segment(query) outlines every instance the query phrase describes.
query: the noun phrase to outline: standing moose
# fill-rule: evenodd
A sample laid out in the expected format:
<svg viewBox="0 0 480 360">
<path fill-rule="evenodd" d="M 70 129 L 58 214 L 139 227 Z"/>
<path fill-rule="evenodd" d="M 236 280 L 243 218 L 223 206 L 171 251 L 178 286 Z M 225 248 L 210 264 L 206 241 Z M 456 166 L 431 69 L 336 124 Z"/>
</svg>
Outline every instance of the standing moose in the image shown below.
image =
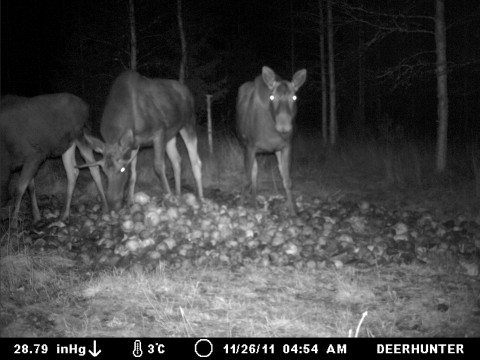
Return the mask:
<svg viewBox="0 0 480 360">
<path fill-rule="evenodd" d="M 245 149 L 244 158 L 247 181 L 242 196 L 242 200 L 247 190 L 252 190 L 253 201 L 255 201 L 257 190 L 257 181 L 258 167 L 256 157 L 256 153 L 275 153 L 278 161 L 278 165 L 287 197 L 287 203 L 291 214 L 296 214 L 296 208 L 291 191 L 292 184 L 290 176 L 292 140 L 294 125 L 294 121 L 297 109 L 295 92 L 302 86 L 306 79 L 306 69 L 298 70 L 294 75 L 291 82 L 280 79 L 270 67 L 264 66 L 262 70 L 262 74 L 253 81 L 247 82 L 240 86 L 237 99 L 237 116 L 236 121 L 237 131 L 241 142 Z"/>
<path fill-rule="evenodd" d="M 152 79 L 144 77 L 133 71 L 129 70 L 119 75 L 112 85 L 105 107 L 101 121 L 100 129 L 104 142 L 90 135 L 85 135 L 95 151 L 103 154 L 103 160 L 85 166 L 101 165 L 108 180 L 107 201 L 112 209 L 118 210 L 123 204 L 126 182 L 129 181 L 128 202 L 133 203 L 136 178 L 136 169 L 137 155 L 140 147 L 153 144 L 154 150 L 154 169 L 159 176 L 167 193 L 171 193 L 165 173 L 165 149 L 172 164 L 175 180 L 176 194 L 180 195 L 181 165 L 181 158 L 176 147 L 176 136 L 179 132 L 187 147 L 196 184 L 199 198 L 203 200 L 203 192 L 201 174 L 201 162 L 197 152 L 197 139 L 195 127 L 195 113 L 193 97 L 188 88 L 176 80 Z"/>
<path fill-rule="evenodd" d="M 27 186 L 31 196 L 33 219 L 35 223 L 41 219 L 35 193 L 34 178 L 41 164 L 48 158 L 62 157 L 68 180 L 65 205 L 62 215 L 63 220 L 69 216 L 72 196 L 79 171 L 76 169 L 75 150 L 77 146 L 84 159 L 89 162 L 95 161 L 92 151 L 84 142 L 83 132 L 88 116 L 88 105 L 81 99 L 71 94 L 64 93 L 37 96 L 32 98 L 12 96 L 7 96 L 2 99 L 0 113 L 0 202 L 3 207 L 8 199 L 8 190 L 11 174 L 14 170 L 21 169 L 20 177 L 16 185 L 15 204 L 11 225 L 16 228 L 22 198 Z M 90 171 L 103 201 L 104 211 L 108 209 L 101 181 L 100 173 L 97 167 L 92 167 Z"/>
</svg>

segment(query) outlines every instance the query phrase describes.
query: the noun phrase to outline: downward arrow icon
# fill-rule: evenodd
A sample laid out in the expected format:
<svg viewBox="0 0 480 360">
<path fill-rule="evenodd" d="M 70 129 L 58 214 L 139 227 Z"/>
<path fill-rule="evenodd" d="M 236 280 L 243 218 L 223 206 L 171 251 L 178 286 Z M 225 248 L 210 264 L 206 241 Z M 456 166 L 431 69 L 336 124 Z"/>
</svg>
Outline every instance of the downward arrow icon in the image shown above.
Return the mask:
<svg viewBox="0 0 480 360">
<path fill-rule="evenodd" d="M 93 353 L 90 349 L 89 352 L 93 357 L 97 357 L 101 352 L 101 350 L 96 351 L 96 340 L 94 340 L 93 343 Z"/>
</svg>

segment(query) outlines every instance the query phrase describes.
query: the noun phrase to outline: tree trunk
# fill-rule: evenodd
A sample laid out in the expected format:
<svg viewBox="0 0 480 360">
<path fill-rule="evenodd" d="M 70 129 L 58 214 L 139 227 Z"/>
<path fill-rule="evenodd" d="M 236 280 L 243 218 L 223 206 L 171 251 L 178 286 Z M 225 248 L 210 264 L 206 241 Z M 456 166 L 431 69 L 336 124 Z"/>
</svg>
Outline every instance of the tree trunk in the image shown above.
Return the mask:
<svg viewBox="0 0 480 360">
<path fill-rule="evenodd" d="M 84 53 L 83 38 L 81 34 L 81 30 L 77 34 L 78 39 L 79 57 L 80 55 L 79 62 L 79 69 L 81 89 L 81 96 L 84 97 L 86 96 L 86 86 L 85 81 L 86 77 L 85 64 Z M 77 2 L 76 5 L 76 13 L 77 29 L 81 29 L 81 26 L 82 22 L 80 8 L 81 10 L 81 4 Z"/>
<path fill-rule="evenodd" d="M 334 146 L 336 142 L 337 130 L 336 107 L 336 90 L 335 75 L 334 62 L 333 39 L 333 25 L 331 4 L 331 0 L 327 0 L 327 13 L 328 47 L 328 54 L 329 76 L 329 82 L 330 116 L 330 145 Z"/>
<path fill-rule="evenodd" d="M 291 67 L 292 77 L 295 71 L 295 52 L 294 33 L 294 22 L 293 17 L 294 19 L 293 10 L 293 0 L 290 0 L 290 47 Z"/>
<path fill-rule="evenodd" d="M 129 11 L 130 31 L 131 39 L 130 43 L 131 51 L 130 63 L 130 67 L 132 70 L 136 70 L 137 66 L 137 44 L 136 33 L 135 16 L 134 5 L 133 0 L 129 0 Z"/>
<path fill-rule="evenodd" d="M 357 117 L 358 125 L 358 130 L 363 133 L 365 130 L 365 65 L 364 56 L 365 52 L 364 33 L 364 27 L 363 23 L 359 23 L 359 37 L 358 50 L 359 54 L 358 69 L 358 112 Z"/>
<path fill-rule="evenodd" d="M 474 91 L 472 84 L 472 77 L 467 75 L 463 75 L 462 88 L 462 110 L 463 112 L 461 117 L 464 119 L 463 124 L 463 132 L 462 136 L 466 139 L 471 139 L 476 140 L 479 138 L 473 137 L 472 139 L 471 126 L 471 122 L 474 118 L 472 115 L 471 102 L 470 98 L 468 94 Z M 462 57 L 466 60 L 469 56 L 470 49 L 475 48 L 471 40 L 473 38 L 469 36 L 469 28 L 465 26 L 462 31 L 462 43 L 461 47 L 462 51 Z M 463 11 L 468 11 L 465 0 L 463 3 Z"/>
<path fill-rule="evenodd" d="M 183 25 L 182 14 L 182 0 L 177 0 L 177 17 L 180 36 L 181 44 L 181 50 L 182 54 L 181 59 L 179 75 L 179 82 L 184 83 L 186 76 L 187 49 L 186 44 L 185 34 Z"/>
<path fill-rule="evenodd" d="M 321 83 L 321 89 L 322 101 L 321 105 L 322 113 L 322 138 L 325 146 L 328 142 L 328 137 L 327 130 L 328 132 L 327 104 L 327 84 L 325 66 L 325 46 L 324 15 L 323 4 L 324 0 L 318 0 L 319 6 L 319 17 L 320 53 L 320 61 Z"/>
<path fill-rule="evenodd" d="M 207 105 L 207 126 L 208 140 L 209 150 L 210 156 L 213 156 L 213 135 L 212 126 L 211 105 L 211 101 L 212 95 L 208 94 L 206 95 Z"/>
<path fill-rule="evenodd" d="M 441 172 L 445 170 L 446 166 L 447 144 L 448 114 L 447 70 L 446 47 L 446 32 L 444 12 L 444 4 L 445 0 L 435 0 L 435 28 L 436 58 L 437 96 L 438 101 L 437 106 L 438 123 L 437 136 L 436 165 L 437 172 Z"/>
</svg>

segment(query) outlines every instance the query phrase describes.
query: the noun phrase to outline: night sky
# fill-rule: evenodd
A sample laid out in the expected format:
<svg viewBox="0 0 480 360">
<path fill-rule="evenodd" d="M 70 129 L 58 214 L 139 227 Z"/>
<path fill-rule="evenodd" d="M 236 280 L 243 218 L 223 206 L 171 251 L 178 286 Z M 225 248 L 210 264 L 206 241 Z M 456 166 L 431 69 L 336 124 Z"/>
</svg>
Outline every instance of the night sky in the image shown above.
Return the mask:
<svg viewBox="0 0 480 360">
<path fill-rule="evenodd" d="M 308 69 L 307 82 L 300 92 L 298 121 L 304 129 L 318 129 L 321 105 L 320 96 L 318 17 L 318 0 L 291 1 L 257 0 L 230 1 L 214 0 L 183 0 L 183 16 L 189 52 L 187 82 L 201 103 L 206 93 L 218 93 L 214 106 L 214 113 L 219 120 L 230 121 L 234 113 L 234 102 L 238 85 L 259 75 L 262 65 L 269 65 L 282 77 L 290 79 L 293 72 L 301 68 Z M 30 96 L 46 93 L 67 91 L 82 97 L 91 105 L 94 115 L 100 112 L 113 79 L 129 64 L 128 0 L 48 0 L 42 1 L 8 0 L 1 3 L 1 95 L 14 94 Z M 392 34 L 368 48 L 365 54 L 366 94 L 366 115 L 373 130 L 386 115 L 421 137 L 423 132 L 434 133 L 436 113 L 436 83 L 434 73 L 434 37 L 429 35 Z M 451 121 L 455 124 L 450 132 L 459 136 L 478 133 L 479 90 L 480 86 L 480 2 L 476 0 L 447 1 L 446 20 L 451 26 L 448 31 L 447 56 L 451 66 L 449 81 Z M 139 47 L 138 71 L 146 76 L 170 78 L 178 77 L 180 46 L 176 15 L 176 1 L 158 0 L 135 0 L 137 32 Z M 337 97 L 340 131 L 348 129 L 355 115 L 358 95 L 358 61 L 359 25 L 341 11 L 340 2 L 333 1 L 333 13 L 335 24 L 335 63 L 337 74 Z M 396 79 L 379 80 L 378 71 L 396 65 L 413 54 L 421 52 L 428 53 L 418 59 L 423 68 L 404 84 Z M 356 6 L 373 6 L 382 11 L 400 11 L 402 4 L 416 4 L 404 7 L 417 14 L 432 16 L 434 0 L 412 1 L 370 1 L 352 0 L 346 2 Z M 364 32 L 366 42 L 373 37 L 376 30 L 366 26 Z M 293 60 L 291 48 L 293 34 Z M 199 104 L 201 115 L 204 108 Z"/>
</svg>

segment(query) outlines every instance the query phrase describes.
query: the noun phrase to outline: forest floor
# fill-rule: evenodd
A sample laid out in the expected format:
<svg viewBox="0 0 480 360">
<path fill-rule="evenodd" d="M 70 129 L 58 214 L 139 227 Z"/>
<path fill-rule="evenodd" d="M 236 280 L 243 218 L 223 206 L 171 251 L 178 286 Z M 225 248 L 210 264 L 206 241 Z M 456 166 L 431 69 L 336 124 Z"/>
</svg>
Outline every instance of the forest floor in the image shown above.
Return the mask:
<svg viewBox="0 0 480 360">
<path fill-rule="evenodd" d="M 197 265 L 193 259 L 188 266 L 168 266 L 167 262 L 147 271 L 141 266 L 118 268 L 95 268 L 84 253 L 75 257 L 62 246 L 33 246 L 24 242 L 32 236 L 31 228 L 19 229 L 17 235 L 10 231 L 4 221 L 1 248 L 0 337 L 352 337 L 480 337 L 480 279 L 478 271 L 480 244 L 480 216 L 478 200 L 472 194 L 470 183 L 439 185 L 420 188 L 391 186 L 369 174 L 354 174 L 346 168 L 328 172 L 311 167 L 304 169 L 297 167 L 293 174 L 294 194 L 299 203 L 325 202 L 317 213 L 327 221 L 332 218 L 334 224 L 341 223 L 343 207 L 368 205 L 383 210 L 375 216 L 418 216 L 439 225 L 434 236 L 444 236 L 449 231 L 473 251 L 466 252 L 459 246 L 452 246 L 456 238 L 449 237 L 449 251 L 443 251 L 445 242 L 439 241 L 437 248 L 418 260 L 369 262 L 367 267 L 347 260 L 304 262 L 304 266 L 273 264 L 251 261 L 233 266 L 229 261 Z M 207 194 L 214 203 L 218 194 L 238 193 L 243 175 L 223 172 L 221 176 L 206 182 Z M 283 195 L 281 182 L 274 164 L 267 164 L 260 178 L 260 194 L 266 197 Z M 83 179 L 77 192 L 72 214 L 81 210 L 85 193 L 91 194 L 93 186 Z M 423 225 L 417 219 L 413 226 L 407 222 L 410 242 L 418 240 Z M 154 185 L 144 181 L 137 188 L 151 195 L 159 191 L 158 182 Z M 355 241 L 356 232 L 349 230 L 337 233 L 335 240 L 349 234 Z M 42 239 L 42 243 L 56 243 L 55 234 Z M 220 200 L 227 212 L 237 206 Z M 350 254 L 357 254 L 359 248 L 352 244 Z M 367 223 L 374 220 L 366 213 L 362 216 Z M 378 219 L 384 228 L 391 220 Z M 368 236 L 363 235 L 358 238 L 368 243 Z M 467 223 L 470 228 L 456 231 Z M 209 193 L 209 187 L 215 187 L 218 191 Z M 28 200 L 24 208 L 28 214 Z"/>
</svg>

